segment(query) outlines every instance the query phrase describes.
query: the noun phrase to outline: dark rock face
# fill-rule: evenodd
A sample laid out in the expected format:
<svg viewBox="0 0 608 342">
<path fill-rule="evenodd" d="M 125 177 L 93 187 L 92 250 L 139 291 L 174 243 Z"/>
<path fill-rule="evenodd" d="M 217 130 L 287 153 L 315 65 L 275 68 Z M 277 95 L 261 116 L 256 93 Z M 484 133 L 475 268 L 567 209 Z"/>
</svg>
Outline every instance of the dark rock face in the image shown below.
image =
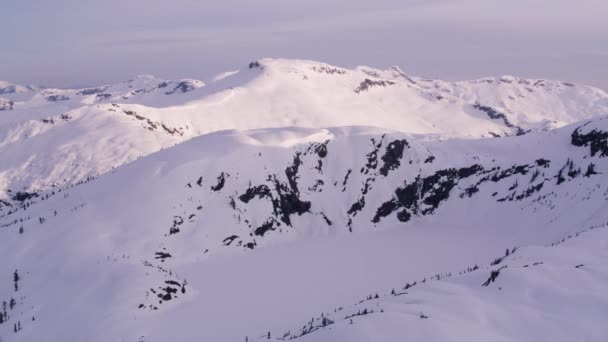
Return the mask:
<svg viewBox="0 0 608 342">
<path fill-rule="evenodd" d="M 417 210 L 418 206 L 418 199 L 419 199 L 422 182 L 419 176 L 413 183 L 407 184 L 404 187 L 395 189 L 395 195 L 398 202 L 401 206 L 408 208 L 412 208 Z"/>
<path fill-rule="evenodd" d="M 274 221 L 273 220 L 269 220 L 261 225 L 261 226 L 255 229 L 254 234 L 260 236 L 264 236 L 265 233 L 270 230 L 274 230 L 276 228 L 273 228 Z"/>
<path fill-rule="evenodd" d="M 75 94 L 80 95 L 86 96 L 89 95 L 94 95 L 102 93 L 102 92 L 106 90 L 102 88 L 90 88 L 86 89 L 83 89 Z"/>
<path fill-rule="evenodd" d="M 182 295 L 186 295 L 186 287 L 187 283 L 185 279 L 182 282 L 170 279 L 171 280 L 165 280 L 161 285 L 154 288 L 149 288 L 149 291 L 146 292 L 146 298 L 150 295 L 154 295 L 153 298 L 155 297 L 154 304 L 149 304 L 147 305 L 142 303 L 138 305 L 138 309 L 142 309 L 157 310 L 159 309 L 157 305 L 161 305 L 166 302 L 178 299 Z M 167 272 L 167 271 L 159 267 L 159 270 Z M 150 264 L 147 264 L 148 267 L 154 267 Z"/>
<path fill-rule="evenodd" d="M 529 197 L 536 192 L 538 192 L 543 188 L 544 184 L 545 183 L 539 183 L 539 184 L 529 187 L 525 192 L 521 194 L 516 196 L 516 199 L 519 200 Z"/>
<path fill-rule="evenodd" d="M 411 219 L 411 215 L 406 209 L 402 209 L 399 213 L 398 211 L 397 217 L 400 222 L 407 222 Z"/>
<path fill-rule="evenodd" d="M 250 186 L 245 193 L 239 196 L 240 201 L 246 204 L 255 198 L 270 200 L 273 208 L 273 217 L 261 226 L 255 229 L 254 234 L 262 236 L 270 230 L 273 230 L 282 223 L 291 226 L 291 215 L 295 214 L 301 215 L 310 211 L 311 206 L 311 202 L 301 200 L 298 184 L 299 174 L 299 169 L 302 164 L 301 152 L 296 152 L 292 164 L 286 168 L 285 174 L 288 181 L 287 184 L 280 182 L 276 175 L 272 175 L 268 176 L 267 181 L 272 187 L 272 191 L 269 186 L 262 184 L 255 186 Z"/>
<path fill-rule="evenodd" d="M 343 188 L 342 191 L 343 193 L 346 189 L 346 186 L 348 182 L 349 176 L 351 175 L 352 171 L 352 169 L 348 169 L 347 173 L 346 174 L 342 183 Z"/>
<path fill-rule="evenodd" d="M 170 226 L 169 235 L 171 235 L 176 234 L 180 232 L 180 225 L 181 227 L 184 223 L 184 221 L 183 217 L 179 216 L 174 216 L 173 222 L 171 228 Z"/>
<path fill-rule="evenodd" d="M 240 238 L 236 235 L 233 235 L 228 237 L 223 240 L 223 244 L 226 246 L 229 246 L 235 239 Z"/>
<path fill-rule="evenodd" d="M 594 163 L 590 163 L 588 166 L 587 170 L 585 174 L 585 177 L 589 177 L 593 175 L 597 175 L 598 174 L 595 170 L 595 165 Z"/>
<path fill-rule="evenodd" d="M 162 252 L 156 252 L 155 255 L 155 259 L 160 259 L 162 263 L 163 261 L 164 263 L 164 259 L 169 258 L 173 257 L 172 256 L 170 253 Z"/>
<path fill-rule="evenodd" d="M 260 199 L 265 198 L 271 198 L 271 192 L 267 185 L 259 185 L 257 186 L 248 188 L 245 193 L 240 196 L 239 197 L 239 198 L 242 202 L 247 203 L 256 197 Z"/>
<path fill-rule="evenodd" d="M 441 203 L 449 198 L 450 191 L 458 184 L 459 180 L 470 177 L 484 170 L 480 165 L 476 164 L 471 166 L 458 169 L 450 169 L 440 170 L 431 175 L 424 178 L 418 177 L 413 182 L 396 189 L 394 194 L 394 198 L 382 204 L 377 210 L 371 222 L 378 223 L 382 218 L 391 214 L 396 210 L 401 209 L 397 217 L 401 222 L 407 222 L 411 218 L 412 214 L 420 214 L 425 215 L 432 214 L 438 208 Z M 419 209 L 423 203 L 427 207 L 423 209 Z"/>
<path fill-rule="evenodd" d="M 507 127 L 511 128 L 515 127 L 514 126 L 508 119 L 505 114 L 498 111 L 492 107 L 480 105 L 481 104 L 477 104 L 473 105 L 473 107 L 478 110 L 485 112 L 491 119 L 498 120 L 502 120 Z"/>
<path fill-rule="evenodd" d="M 128 110 L 123 110 L 123 111 L 126 115 L 133 116 L 138 120 L 146 120 L 146 118 L 145 117 L 138 114 L 134 111 Z"/>
<path fill-rule="evenodd" d="M 320 158 L 326 158 L 328 154 L 328 148 L 329 140 L 328 140 L 323 143 L 316 144 L 312 144 L 311 147 L 318 156 Z"/>
<path fill-rule="evenodd" d="M 123 110 L 123 113 L 128 116 L 131 116 L 138 120 L 143 121 L 147 124 L 147 130 L 154 131 L 161 128 L 166 132 L 171 135 L 177 134 L 183 136 L 184 133 L 183 128 L 179 127 L 177 128 L 173 128 L 168 126 L 164 123 L 150 120 L 150 119 L 132 110 Z"/>
<path fill-rule="evenodd" d="M 581 126 L 574 131 L 571 136 L 571 141 L 572 145 L 580 147 L 586 146 L 590 147 L 591 156 L 594 156 L 599 153 L 600 157 L 604 157 L 608 156 L 608 132 L 597 130 L 595 129 L 586 134 L 581 134 L 580 129 L 584 126 Z"/>
<path fill-rule="evenodd" d="M 482 111 L 488 115 L 491 119 L 498 120 L 502 120 L 506 127 L 511 128 L 516 128 L 516 135 L 522 135 L 526 133 L 523 129 L 515 125 L 510 122 L 505 114 L 500 112 L 492 107 L 476 104 L 472 106 L 478 110 Z"/>
<path fill-rule="evenodd" d="M 425 177 L 419 176 L 411 182 L 406 182 L 394 191 L 393 198 L 381 204 L 377 209 L 371 222 L 378 223 L 383 218 L 397 212 L 397 219 L 402 222 L 407 222 L 415 215 L 426 215 L 433 214 L 438 207 L 448 199 L 452 190 L 459 184 L 461 180 L 475 176 L 475 182 L 461 191 L 460 198 L 471 197 L 478 193 L 482 184 L 488 182 L 496 183 L 510 180 L 511 184 L 503 193 L 503 197 L 497 197 L 498 192 L 493 192 L 492 197 L 496 197 L 496 202 L 519 201 L 536 195 L 544 188 L 547 182 L 557 179 L 556 186 L 580 176 L 590 177 L 597 174 L 594 163 L 588 164 L 586 173 L 569 158 L 556 175 L 547 177 L 544 170 L 548 168 L 551 162 L 546 159 L 541 158 L 530 164 L 514 165 L 504 170 L 497 166 L 487 170 L 478 164 L 457 169 L 454 168 L 439 170 L 432 174 Z M 532 171 L 532 175 L 528 182 L 528 187 L 521 187 L 521 176 L 526 175 Z M 593 139 L 603 139 L 600 134 L 600 138 L 590 138 Z M 601 153 L 601 149 L 598 149 L 596 153 Z"/>
<path fill-rule="evenodd" d="M 26 192 L 17 192 L 16 194 L 12 196 L 12 198 L 15 202 L 16 201 L 22 202 L 39 196 L 38 194 L 34 192 L 30 193 Z"/>
<path fill-rule="evenodd" d="M 360 94 L 358 93 L 364 92 L 368 90 L 372 87 L 376 87 L 378 86 L 385 87 L 393 85 L 397 84 L 396 83 L 392 81 L 384 80 L 380 80 L 376 81 L 376 80 L 365 79 L 365 80 L 361 82 L 359 86 L 354 90 L 354 92 Z"/>
<path fill-rule="evenodd" d="M 317 165 L 315 168 L 318 172 L 322 174 L 323 172 L 322 167 L 323 169 L 323 159 L 327 157 L 328 153 L 328 145 L 331 140 L 327 140 L 321 143 L 311 143 L 304 152 L 299 155 L 304 156 L 309 155 L 313 153 L 318 156 Z"/>
<path fill-rule="evenodd" d="M 333 224 L 333 222 L 328 218 L 326 214 L 322 213 L 321 212 L 322 217 L 328 226 L 332 226 Z"/>
<path fill-rule="evenodd" d="M 294 214 L 302 215 L 310 210 L 311 206 L 311 202 L 303 201 L 299 198 L 299 192 L 296 192 L 289 188 L 285 184 L 281 184 L 274 176 L 273 181 L 277 197 L 272 199 L 273 209 L 275 217 L 277 217 L 284 223 L 289 226 L 291 226 L 291 221 L 290 216 Z"/>
<path fill-rule="evenodd" d="M 431 213 L 438 207 L 441 202 L 448 199 L 449 193 L 459 180 L 469 177 L 483 170 L 483 168 L 477 164 L 470 167 L 466 167 L 458 169 L 441 170 L 430 176 L 423 179 L 422 184 L 421 195 L 424 199 L 423 202 L 431 207 L 421 211 L 425 215 Z"/>
<path fill-rule="evenodd" d="M 557 180 L 557 185 L 564 183 L 567 179 L 566 176 L 570 179 L 576 178 L 581 172 L 580 168 L 575 167 L 574 163 L 572 160 L 568 159 L 566 163 L 560 170 L 556 176 Z"/>
<path fill-rule="evenodd" d="M 463 198 L 466 196 L 470 198 L 471 197 L 478 192 L 479 192 L 479 189 L 477 185 L 474 185 L 470 187 L 464 190 L 466 191 L 462 194 L 461 193 L 461 198 Z"/>
<path fill-rule="evenodd" d="M 171 296 L 177 293 L 177 289 L 173 288 L 174 287 L 166 286 L 168 287 L 163 288 L 164 294 L 162 293 L 157 294 L 158 298 L 162 299 L 164 301 L 168 301 L 174 298 Z"/>
<path fill-rule="evenodd" d="M 457 174 L 460 179 L 467 178 L 478 173 L 479 172 L 483 170 L 483 166 L 482 168 L 481 165 L 476 164 L 470 167 L 466 167 L 458 169 Z"/>
<path fill-rule="evenodd" d="M 110 100 L 112 96 L 112 94 L 104 93 L 99 93 L 101 94 L 97 94 L 95 98 L 95 102 L 100 102 L 108 100 Z"/>
<path fill-rule="evenodd" d="M 550 161 L 545 159 L 537 159 L 536 162 L 537 165 L 541 167 L 549 167 L 550 163 Z"/>
<path fill-rule="evenodd" d="M 62 95 L 51 95 L 46 97 L 46 100 L 50 102 L 57 102 L 69 100 L 70 98 L 66 96 Z"/>
<path fill-rule="evenodd" d="M 381 175 L 386 176 L 388 175 L 389 171 L 396 169 L 400 166 L 400 161 L 402 158 L 405 147 L 409 147 L 409 146 L 406 140 L 396 140 L 388 144 L 385 153 L 382 157 L 383 165 L 379 171 Z"/>
<path fill-rule="evenodd" d="M 164 93 L 167 95 L 171 95 L 177 93 L 184 93 L 189 92 L 197 88 L 193 82 L 191 81 L 181 81 L 170 91 Z"/>
<path fill-rule="evenodd" d="M 378 142 L 373 138 L 372 137 L 371 141 L 373 148 L 373 150 L 369 153 L 366 155 L 367 159 L 367 162 L 365 166 L 361 169 L 361 173 L 368 174 L 371 170 L 375 170 L 377 168 L 378 164 L 378 153 L 383 143 L 383 140 L 385 136 L 386 135 L 382 135 L 380 141 Z"/>
<path fill-rule="evenodd" d="M 331 75 L 335 74 L 342 75 L 347 73 L 346 70 L 340 69 L 334 67 L 322 66 L 314 66 L 310 69 L 318 73 L 322 73 Z"/>
<path fill-rule="evenodd" d="M 543 188 L 544 184 L 544 182 L 542 182 L 538 184 L 530 187 L 523 191 L 522 191 L 518 196 L 516 192 L 513 192 L 509 195 L 505 197 L 497 199 L 497 202 L 514 201 L 514 200 L 519 201 L 525 198 L 527 198 L 538 192 Z"/>
<path fill-rule="evenodd" d="M 489 179 L 493 182 L 498 182 L 513 175 L 520 174 L 524 175 L 527 174 L 530 167 L 529 165 L 517 165 L 519 166 L 514 166 L 501 172 L 498 171 Z"/>
<path fill-rule="evenodd" d="M 323 180 L 319 179 L 317 179 L 314 185 L 309 187 L 308 190 L 311 191 L 315 191 L 322 192 L 324 184 L 325 184 Z"/>
<path fill-rule="evenodd" d="M 297 183 L 299 168 L 302 163 L 301 158 L 301 153 L 297 152 L 294 157 L 293 164 L 286 169 L 285 172 L 291 189 L 295 194 L 299 194 L 298 186 Z"/>
<path fill-rule="evenodd" d="M 14 102 L 12 101 L 0 98 L 0 111 L 6 111 L 13 110 L 14 108 Z"/>
<path fill-rule="evenodd" d="M 168 134 L 173 135 L 177 134 L 181 136 L 183 136 L 184 133 L 182 128 L 172 128 L 163 123 L 161 123 L 161 126 Z"/>
<path fill-rule="evenodd" d="M 398 202 L 394 200 L 392 200 L 382 204 L 377 210 L 376 214 L 372 220 L 373 223 L 377 223 L 380 222 L 380 219 L 388 216 L 396 210 L 399 206 Z"/>
<path fill-rule="evenodd" d="M 249 69 L 251 69 L 262 68 L 261 64 L 257 61 L 254 61 L 249 64 Z"/>
<path fill-rule="evenodd" d="M 289 186 L 280 182 L 274 176 L 269 179 L 273 183 L 274 189 L 273 193 L 269 187 L 264 184 L 248 188 L 246 192 L 238 197 L 243 203 L 247 203 L 257 197 L 259 199 L 269 199 L 273 207 L 273 216 L 278 219 L 286 225 L 291 226 L 291 221 L 290 216 L 294 214 L 302 215 L 310 210 L 311 206 L 311 202 L 301 200 L 296 192 Z M 263 236 L 267 231 L 276 229 L 274 227 L 281 224 L 272 218 L 254 231 L 255 234 Z"/>
<path fill-rule="evenodd" d="M 248 177 L 248 173 L 241 174 L 237 171 L 221 172 L 215 181 L 208 181 L 196 174 L 189 181 L 192 197 L 202 192 L 224 199 L 231 209 L 231 216 L 238 229 L 227 232 L 217 242 L 221 245 L 254 250 L 266 238 L 300 228 L 300 224 L 310 220 L 294 217 L 306 214 L 314 216 L 313 222 L 326 228 L 352 230 L 362 226 L 368 226 L 370 221 L 377 224 L 392 214 L 400 222 L 407 223 L 416 218 L 434 214 L 454 195 L 465 201 L 476 196 L 494 202 L 519 201 L 532 197 L 531 205 L 535 210 L 552 201 L 547 189 L 558 178 L 558 184 L 576 177 L 591 177 L 598 174 L 590 160 L 581 165 L 575 165 L 569 160 L 558 175 L 555 163 L 538 155 L 530 159 L 528 164 L 503 164 L 511 158 L 500 161 L 485 153 L 479 156 L 467 154 L 470 162 L 462 165 L 457 157 L 458 167 L 437 168 L 438 160 L 427 148 L 428 153 L 413 153 L 424 149 L 412 149 L 410 141 L 382 136 L 363 138 L 368 150 L 357 152 L 355 164 L 351 166 L 352 156 L 347 156 L 345 164 L 353 169 L 340 168 L 329 159 L 330 141 L 310 143 L 297 149 L 289 155 L 283 166 L 260 163 L 264 177 L 258 178 L 259 172 L 254 173 L 256 181 Z M 203 212 L 188 216 L 189 212 L 180 212 L 184 219 L 174 218 L 171 234 L 190 227 L 189 223 L 205 217 Z M 582 138 L 580 134 L 573 139 L 582 146 L 599 138 Z M 195 206 L 202 203 L 202 198 L 190 200 Z M 336 201 L 335 205 L 325 199 L 325 194 Z M 213 192 L 223 190 L 225 197 Z M 386 196 L 377 203 L 377 195 Z M 329 162 L 323 171 L 322 163 Z M 231 188 L 240 183 L 243 187 Z M 482 159 L 487 168 L 481 167 Z M 331 214 L 331 219 L 325 213 Z"/>
<path fill-rule="evenodd" d="M 217 179 L 217 184 L 211 187 L 211 190 L 216 191 L 216 192 L 221 190 L 224 187 L 225 183 L 225 174 L 223 171 Z"/>
<path fill-rule="evenodd" d="M 10 202 L 0 199 L 0 210 L 3 207 L 10 207 L 13 205 Z"/>
<path fill-rule="evenodd" d="M 347 213 L 350 215 L 354 215 L 353 216 L 364 208 L 365 204 L 365 198 L 363 197 L 361 197 L 357 202 L 353 203 L 351 207 L 348 211 Z"/>
</svg>

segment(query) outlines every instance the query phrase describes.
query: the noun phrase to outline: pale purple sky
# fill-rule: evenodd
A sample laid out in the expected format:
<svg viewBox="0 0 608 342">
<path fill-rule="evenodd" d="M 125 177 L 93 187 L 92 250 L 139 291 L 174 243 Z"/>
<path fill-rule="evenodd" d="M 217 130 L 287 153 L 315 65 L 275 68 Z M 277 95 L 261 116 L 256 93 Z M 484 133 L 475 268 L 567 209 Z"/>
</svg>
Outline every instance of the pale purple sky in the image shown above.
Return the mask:
<svg viewBox="0 0 608 342">
<path fill-rule="evenodd" d="M 166 78 L 192 77 L 207 80 L 216 74 L 240 67 L 257 58 L 272 57 L 313 59 L 344 66 L 367 65 L 377 67 L 400 66 L 410 74 L 451 80 L 508 74 L 529 77 L 550 78 L 597 85 L 608 90 L 608 1 L 604 0 L 359 0 L 311 0 L 298 2 L 285 0 L 170 0 L 109 0 L 99 1 L 77 0 L 2 0 L 0 14 L 0 79 L 18 83 L 65 87 L 87 86 L 121 81 L 139 74 L 151 74 Z"/>
</svg>

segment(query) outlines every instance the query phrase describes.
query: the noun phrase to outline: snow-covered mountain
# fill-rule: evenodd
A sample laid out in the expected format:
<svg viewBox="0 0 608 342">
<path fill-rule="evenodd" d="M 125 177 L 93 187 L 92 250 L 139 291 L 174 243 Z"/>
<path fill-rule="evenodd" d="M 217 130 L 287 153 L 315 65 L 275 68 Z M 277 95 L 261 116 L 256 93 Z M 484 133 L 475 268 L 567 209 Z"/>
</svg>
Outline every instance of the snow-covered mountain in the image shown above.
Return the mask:
<svg viewBox="0 0 608 342">
<path fill-rule="evenodd" d="M 608 95 L 599 89 L 562 82 L 504 77 L 452 83 L 409 76 L 398 68 L 383 70 L 361 67 L 350 70 L 312 61 L 265 59 L 252 63 L 241 70 L 225 73 L 207 83 L 190 79 L 170 81 L 144 76 L 119 84 L 83 89 L 66 90 L 19 86 L 4 82 L 0 84 L 0 198 L 9 202 L 16 192 L 36 192 L 54 187 L 71 185 L 152 153 L 204 134 L 229 129 L 241 130 L 286 127 L 318 128 L 348 126 L 371 126 L 414 134 L 426 134 L 428 139 L 467 138 L 519 135 L 532 131 L 547 130 L 608 113 Z"/>
<path fill-rule="evenodd" d="M 15 199 L 6 202 L 0 223 L 1 300 L 6 302 L 0 334 L 6 341 L 191 341 L 195 340 L 234 341 L 266 339 L 302 338 L 309 341 L 362 340 L 394 341 L 406 336 L 440 341 L 451 336 L 511 341 L 534 341 L 543 330 L 555 328 L 555 340 L 605 341 L 608 331 L 601 323 L 593 324 L 581 319 L 606 315 L 606 236 L 601 228 L 561 247 L 539 248 L 608 223 L 608 118 L 598 117 L 558 128 L 499 138 L 474 139 L 458 137 L 440 139 L 376 127 L 353 126 L 333 128 L 269 128 L 245 131 L 233 130 L 202 135 L 125 165 L 97 178 L 33 193 L 11 193 Z M 552 308 L 573 303 L 576 311 L 550 318 Z M 408 284 L 436 276 L 432 284 L 403 289 Z M 574 316 L 577 320 L 563 335 L 564 323 Z M 456 327 L 476 327 L 485 326 L 469 333 Z M 503 256 L 509 248 L 509 257 L 490 263 L 494 258 Z M 116 114 L 118 118 L 130 120 L 130 114 Z M 585 283 L 578 289 L 576 277 Z M 465 306 L 473 299 L 477 306 Z"/>
<path fill-rule="evenodd" d="M 608 224 L 593 226 L 587 231 L 568 236 L 548 246 L 537 246 L 518 249 L 506 249 L 505 254 L 481 266 L 476 264 L 458 272 L 439 274 L 408 282 L 392 289 L 373 292 L 349 306 L 340 306 L 319 315 L 292 329 L 252 335 L 251 341 L 275 339 L 306 341 L 394 341 L 413 340 L 432 341 L 537 341 L 541 340 L 562 341 L 602 341 L 606 339 L 604 320 L 608 303 L 608 293 L 605 289 L 608 272 L 607 261 Z"/>
<path fill-rule="evenodd" d="M 313 341 L 491 340 L 496 341 L 607 341 L 608 332 L 601 318 L 608 316 L 608 253 L 608 94 L 598 89 L 564 82 L 503 77 L 450 83 L 411 76 L 396 67 L 384 71 L 362 66 L 351 70 L 311 61 L 264 59 L 206 82 L 189 79 L 168 81 L 145 75 L 119 84 L 67 91 L 0 82 L 0 341 L 127 341 L 131 342 L 300 340 Z"/>
<path fill-rule="evenodd" d="M 38 88 L 40 87 L 18 85 L 8 82 L 4 81 L 0 81 L 0 95 L 6 96 L 11 95 L 9 96 L 14 96 L 20 94 L 24 94 L 34 92 L 40 89 Z"/>
</svg>

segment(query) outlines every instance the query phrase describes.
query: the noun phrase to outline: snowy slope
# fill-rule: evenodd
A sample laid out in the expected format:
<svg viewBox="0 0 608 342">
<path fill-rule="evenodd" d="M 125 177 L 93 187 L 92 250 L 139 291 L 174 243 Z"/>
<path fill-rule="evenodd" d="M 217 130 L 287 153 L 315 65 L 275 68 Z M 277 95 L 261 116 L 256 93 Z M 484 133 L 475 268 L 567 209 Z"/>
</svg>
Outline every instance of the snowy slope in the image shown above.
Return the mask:
<svg viewBox="0 0 608 342">
<path fill-rule="evenodd" d="M 319 314 L 356 301 L 367 294 L 431 275 L 458 271 L 471 265 L 485 263 L 508 248 L 548 244 L 567 235 L 607 222 L 608 118 L 599 118 L 551 130 L 497 139 L 452 139 L 444 141 L 380 128 L 357 127 L 269 129 L 219 132 L 195 138 L 121 167 L 105 175 L 76 186 L 53 188 L 35 195 L 21 193 L 19 203 L 7 203 L 0 222 L 1 300 L 16 299 L 0 329 L 0 336 L 10 341 L 56 340 L 67 341 L 234 341 L 270 331 L 282 333 L 286 328 Z M 484 277 L 476 274 L 473 280 L 465 279 L 454 297 L 457 304 L 471 284 Z M 606 285 L 605 274 L 599 274 L 584 286 Z M 338 339 L 351 333 L 348 327 L 337 331 Z M 606 337 L 599 325 L 591 336 Z M 603 306 L 580 309 L 605 313 Z M 369 322 L 374 330 L 387 322 Z M 488 327 L 497 339 L 503 333 Z M 517 285 L 525 288 L 533 278 Z"/>
<path fill-rule="evenodd" d="M 475 264 L 459 272 L 440 274 L 410 282 L 389 291 L 382 289 L 365 297 L 354 305 L 342 306 L 313 318 L 292 330 L 256 334 L 249 340 L 346 341 L 401 341 L 406 340 L 431 341 L 538 341 L 542 340 L 561 341 L 606 341 L 608 330 L 604 323 L 608 306 L 608 293 L 605 286 L 608 281 L 608 223 L 583 233 L 572 235 L 552 246 L 536 246 L 507 251 L 504 255 L 482 266 Z"/>
<path fill-rule="evenodd" d="M 243 70 L 224 73 L 207 84 L 201 81 L 188 79 L 168 81 L 148 76 L 140 76 L 124 83 L 77 90 L 44 89 L 18 86 L 6 83 L 0 84 L 0 198 L 7 200 L 14 196 L 7 192 L 35 192 L 55 186 L 67 186 L 100 174 L 141 157 L 200 135 L 227 129 L 241 130 L 291 126 L 315 128 L 359 125 L 372 126 L 415 134 L 430 134 L 437 138 L 473 138 L 522 134 L 529 131 L 550 129 L 608 113 L 608 95 L 599 89 L 562 82 L 504 77 L 452 83 L 409 76 L 397 68 L 383 70 L 361 67 L 350 70 L 311 61 L 266 59 L 247 65 Z"/>
</svg>

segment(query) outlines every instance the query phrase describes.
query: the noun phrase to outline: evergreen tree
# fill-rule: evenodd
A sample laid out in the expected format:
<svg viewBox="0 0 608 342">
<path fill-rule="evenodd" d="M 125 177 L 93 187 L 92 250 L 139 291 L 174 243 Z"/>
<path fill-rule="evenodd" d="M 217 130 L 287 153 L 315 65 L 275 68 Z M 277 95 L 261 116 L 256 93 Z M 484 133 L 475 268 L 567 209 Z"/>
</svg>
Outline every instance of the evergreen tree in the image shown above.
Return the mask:
<svg viewBox="0 0 608 342">
<path fill-rule="evenodd" d="M 18 270 L 15 270 L 13 277 L 14 281 L 14 284 L 15 292 L 17 292 L 19 288 L 18 285 L 18 283 L 20 279 L 20 277 L 18 273 Z"/>
</svg>

